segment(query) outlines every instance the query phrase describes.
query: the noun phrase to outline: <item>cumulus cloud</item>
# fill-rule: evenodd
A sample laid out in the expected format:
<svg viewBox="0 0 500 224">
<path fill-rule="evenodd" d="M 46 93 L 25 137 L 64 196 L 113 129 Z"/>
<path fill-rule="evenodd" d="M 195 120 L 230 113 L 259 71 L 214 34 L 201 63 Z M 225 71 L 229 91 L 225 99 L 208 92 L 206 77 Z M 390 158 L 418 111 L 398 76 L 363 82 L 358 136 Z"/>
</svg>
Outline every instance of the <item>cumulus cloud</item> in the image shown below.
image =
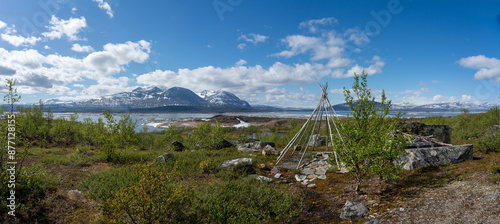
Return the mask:
<svg viewBox="0 0 500 224">
<path fill-rule="evenodd" d="M 337 77 L 340 78 L 354 77 L 354 73 L 358 74 L 359 76 L 364 71 L 367 75 L 371 75 L 375 74 L 380 73 L 382 72 L 382 68 L 385 66 L 385 62 L 378 56 L 374 56 L 370 62 L 373 63 L 368 67 L 364 67 L 360 66 L 357 64 L 352 67 L 345 73 L 341 76 Z"/>
<path fill-rule="evenodd" d="M 127 87 L 129 80 L 125 77 L 112 77 L 126 70 L 126 66 L 132 62 L 143 63 L 149 58 L 150 48 L 150 43 L 144 40 L 136 42 L 128 42 L 117 44 L 106 44 L 102 51 L 94 52 L 81 59 L 55 54 L 43 55 L 36 50 L 31 49 L 27 49 L 19 51 L 10 51 L 0 48 L 0 79 L 4 76 L 11 76 L 19 80 L 20 91 L 26 94 L 42 92 L 52 94 L 71 94 L 75 93 L 66 87 L 68 84 L 85 80 L 95 80 L 98 84 L 88 88 L 82 94 L 89 97 L 105 91 L 105 89 L 109 87 L 108 93 L 115 93 L 115 91 L 124 91 Z M 98 92 L 92 93 L 93 89 Z"/>
<path fill-rule="evenodd" d="M 237 39 L 239 40 L 243 40 L 255 44 L 253 45 L 257 45 L 259 43 L 264 42 L 270 37 L 259 34 L 251 33 L 247 35 L 243 35 L 243 34 Z"/>
<path fill-rule="evenodd" d="M 313 20 L 310 20 L 302 22 L 299 24 L 299 28 L 301 28 L 308 29 L 311 33 L 315 33 L 318 32 L 321 26 L 326 26 L 338 23 L 338 21 L 337 19 L 333 17 L 328 17 L 330 18 L 325 18 Z"/>
<path fill-rule="evenodd" d="M 244 66 L 247 61 L 240 60 L 232 67 L 223 68 L 210 66 L 202 67 L 194 69 L 179 69 L 178 71 L 164 70 L 166 71 L 158 70 L 144 74 L 137 77 L 137 83 L 151 85 L 178 86 L 186 87 L 195 91 L 201 91 L 205 89 L 218 89 L 229 90 L 243 96 L 254 93 L 263 94 L 278 86 L 307 84 L 315 81 L 315 78 L 320 78 L 328 72 L 323 72 L 324 66 L 320 64 L 314 64 L 306 63 L 302 64 L 288 65 L 278 62 L 267 68 L 258 65 L 254 66 Z"/>
<path fill-rule="evenodd" d="M 16 47 L 22 46 L 35 45 L 38 41 L 42 41 L 40 37 L 24 37 L 20 35 L 14 35 L 2 33 L 1 36 L 2 40 L 3 40 Z"/>
<path fill-rule="evenodd" d="M 73 43 L 71 50 L 78 52 L 93 52 L 94 50 L 91 46 L 85 45 L 82 46 L 82 45 L 75 43 L 74 45 Z"/>
<path fill-rule="evenodd" d="M 6 27 L 8 25 L 6 23 L 0 20 L 0 29 L 2 29 Z"/>
<path fill-rule="evenodd" d="M 109 4 L 108 3 L 103 1 L 104 0 L 92 0 L 97 3 L 98 3 L 98 7 L 106 11 L 106 14 L 111 18 L 115 17 L 114 16 L 114 13 L 111 8 Z"/>
<path fill-rule="evenodd" d="M 480 103 L 480 101 L 470 95 L 463 95 L 460 97 L 450 96 L 446 96 L 439 94 L 430 97 L 418 95 L 403 96 L 402 98 L 402 102 L 409 103 L 415 105 L 422 105 L 440 103 L 456 102 L 469 103 L 476 103 L 476 104 Z"/>
<path fill-rule="evenodd" d="M 472 56 L 465 58 L 460 59 L 458 62 L 462 67 L 470 68 L 479 70 L 474 75 L 474 80 L 487 80 L 491 79 L 495 82 L 500 82 L 500 60 L 496 58 L 489 58 L 483 55 L 478 55 L 476 56 Z"/>
<path fill-rule="evenodd" d="M 61 39 L 64 35 L 71 41 L 81 40 L 77 35 L 82 29 L 87 27 L 86 19 L 83 16 L 79 18 L 71 18 L 68 20 L 59 19 L 53 14 L 49 23 L 51 25 L 46 27 L 51 31 L 42 33 L 43 36 L 51 40 L 56 39 Z"/>
<path fill-rule="evenodd" d="M 16 72 L 17 71 L 13 69 L 5 66 L 0 65 L 0 75 L 4 75 L 9 76 L 14 75 Z"/>
</svg>

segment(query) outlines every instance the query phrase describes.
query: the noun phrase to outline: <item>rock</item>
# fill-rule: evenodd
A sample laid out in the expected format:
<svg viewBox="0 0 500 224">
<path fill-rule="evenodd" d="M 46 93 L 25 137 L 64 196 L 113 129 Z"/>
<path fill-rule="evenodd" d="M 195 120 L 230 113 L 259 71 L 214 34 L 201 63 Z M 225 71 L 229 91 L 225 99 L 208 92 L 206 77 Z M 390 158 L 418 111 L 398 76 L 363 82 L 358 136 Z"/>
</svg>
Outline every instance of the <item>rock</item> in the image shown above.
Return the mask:
<svg viewBox="0 0 500 224">
<path fill-rule="evenodd" d="M 223 162 L 220 166 L 220 168 L 225 168 L 231 166 L 243 164 L 246 165 L 251 165 L 252 163 L 252 159 L 250 158 L 241 158 L 239 159 L 230 160 Z"/>
<path fill-rule="evenodd" d="M 324 180 L 328 178 L 327 177 L 326 175 L 319 175 L 318 179 Z"/>
<path fill-rule="evenodd" d="M 166 154 L 161 155 L 155 159 L 155 163 L 162 164 L 164 164 L 169 161 L 175 161 L 175 159 L 174 155 L 170 153 L 166 153 Z"/>
<path fill-rule="evenodd" d="M 81 191 L 77 190 L 69 190 L 67 194 L 68 198 L 75 201 L 81 202 L 85 202 L 86 200 L 84 196 Z"/>
<path fill-rule="evenodd" d="M 379 219 L 377 218 L 373 218 L 375 219 L 370 219 L 363 224 L 379 224 Z"/>
<path fill-rule="evenodd" d="M 294 147 L 294 151 L 300 152 L 302 150 L 302 146 L 301 145 L 297 145 L 295 146 Z"/>
<path fill-rule="evenodd" d="M 473 159 L 473 147 L 472 143 L 467 145 L 451 146 L 438 147 L 426 148 L 406 149 L 406 154 L 401 156 L 396 160 L 394 162 L 395 165 L 409 171 L 421 167 L 433 166 L 440 165 L 444 165 L 450 163 L 457 163 Z"/>
<path fill-rule="evenodd" d="M 328 170 L 321 169 L 317 169 L 315 173 L 315 174 L 320 175 L 325 175 L 327 171 Z"/>
<path fill-rule="evenodd" d="M 237 150 L 241 152 L 255 152 L 256 150 L 242 146 L 241 145 L 237 147 Z"/>
<path fill-rule="evenodd" d="M 275 148 L 270 145 L 266 145 L 263 150 L 263 152 L 267 153 L 268 154 L 278 155 L 281 153 L 275 149 Z"/>
<path fill-rule="evenodd" d="M 316 184 L 311 184 L 307 185 L 308 189 L 309 188 L 316 186 Z"/>
<path fill-rule="evenodd" d="M 274 178 L 278 179 L 283 175 L 280 173 L 278 173 L 274 175 Z"/>
<path fill-rule="evenodd" d="M 287 184 L 291 183 L 287 180 L 282 180 L 277 183 L 279 184 Z"/>
<path fill-rule="evenodd" d="M 313 169 L 306 169 L 308 168 L 301 170 L 301 173 L 306 175 L 310 175 L 315 173 L 315 170 Z"/>
<path fill-rule="evenodd" d="M 271 171 L 271 173 L 275 174 L 280 173 L 281 173 L 282 168 L 277 166 L 275 166 Z"/>
<path fill-rule="evenodd" d="M 319 135 L 321 134 L 316 134 L 311 136 L 309 141 L 308 144 L 310 146 L 326 146 L 327 142 L 326 137 Z"/>
<path fill-rule="evenodd" d="M 259 180 L 263 182 L 269 183 L 273 182 L 273 179 L 268 177 L 263 176 L 255 174 L 249 175 L 250 178 L 253 178 Z"/>
<path fill-rule="evenodd" d="M 425 136 L 431 136 L 431 135 L 436 139 L 444 143 L 451 143 L 451 134 L 452 130 L 450 126 L 444 125 L 427 125 L 422 123 L 414 122 L 412 123 L 402 123 L 401 126 L 402 130 L 407 133 L 416 135 Z"/>
<path fill-rule="evenodd" d="M 171 147 L 172 146 L 174 151 L 183 151 L 185 147 L 184 146 L 181 142 L 177 141 L 175 141 L 171 143 Z"/>
<path fill-rule="evenodd" d="M 340 219 L 343 220 L 354 219 L 363 217 L 368 211 L 368 210 L 365 205 L 357 201 L 352 199 L 348 199 L 345 204 L 342 208 L 341 210 Z"/>
<path fill-rule="evenodd" d="M 252 139 L 250 143 L 247 143 L 239 144 L 238 147 L 241 147 L 255 149 L 263 149 L 268 145 L 272 146 L 270 147 L 275 147 L 275 143 L 271 142 L 266 142 L 258 140 Z"/>
<path fill-rule="evenodd" d="M 229 140 L 223 139 L 222 141 L 217 144 L 215 148 L 218 150 L 228 148 L 236 146 L 231 142 Z"/>
<path fill-rule="evenodd" d="M 306 175 L 297 175 L 296 173 L 295 178 L 298 182 L 300 182 L 304 181 L 307 177 Z"/>
</svg>

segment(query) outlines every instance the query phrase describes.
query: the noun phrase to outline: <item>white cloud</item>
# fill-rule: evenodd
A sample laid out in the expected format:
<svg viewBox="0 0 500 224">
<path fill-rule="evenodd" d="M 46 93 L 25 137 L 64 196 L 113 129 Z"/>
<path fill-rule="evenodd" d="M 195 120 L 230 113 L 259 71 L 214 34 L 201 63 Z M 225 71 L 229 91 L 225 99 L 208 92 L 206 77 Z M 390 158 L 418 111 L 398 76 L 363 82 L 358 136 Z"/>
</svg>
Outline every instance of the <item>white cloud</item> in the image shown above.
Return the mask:
<svg viewBox="0 0 500 224">
<path fill-rule="evenodd" d="M 235 66 L 242 66 L 248 63 L 246 62 L 248 61 L 246 61 L 242 59 L 239 60 L 239 61 L 235 63 Z"/>
<path fill-rule="evenodd" d="M 243 40 L 254 44 L 255 46 L 256 44 L 264 42 L 270 37 L 259 34 L 251 33 L 247 35 L 242 34 L 238 39 L 239 40 Z M 238 48 L 243 49 L 239 47 L 242 44 L 238 45 Z M 243 45 L 246 46 L 246 45 L 247 44 Z"/>
<path fill-rule="evenodd" d="M 237 45 L 237 48 L 241 50 L 245 49 L 247 45 L 245 43 L 241 43 Z"/>
<path fill-rule="evenodd" d="M 470 95 L 463 95 L 460 97 L 450 96 L 446 96 L 439 94 L 430 97 L 418 95 L 403 96 L 401 99 L 402 102 L 409 103 L 415 105 L 422 105 L 440 103 L 456 102 L 469 103 L 473 103 L 480 104 L 481 102 L 472 96 Z"/>
<path fill-rule="evenodd" d="M 438 80 L 432 80 L 432 84 L 436 84 L 441 82 Z"/>
<path fill-rule="evenodd" d="M 419 95 L 425 92 L 429 92 L 434 91 L 428 88 L 422 88 L 418 90 L 407 90 L 403 93 L 408 94 L 410 94 Z"/>
<path fill-rule="evenodd" d="M 85 80 L 95 80 L 98 84 L 84 90 L 78 98 L 87 97 L 92 97 L 104 92 L 109 88 L 106 92 L 113 93 L 125 90 L 129 82 L 128 78 L 124 77 L 112 77 L 126 70 L 126 66 L 132 62 L 143 63 L 149 58 L 150 48 L 150 43 L 145 41 L 129 42 L 131 41 L 120 44 L 106 44 L 102 51 L 94 52 L 81 59 L 55 54 L 43 55 L 37 51 L 32 49 L 27 49 L 19 51 L 10 51 L 0 48 L 0 65 L 6 68 L 0 75 L 0 80 L 7 76 L 11 76 L 19 80 L 19 92 L 25 94 L 44 92 L 43 93 L 62 95 L 74 94 L 67 85 Z"/>
<path fill-rule="evenodd" d="M 334 24 L 338 23 L 338 20 L 337 19 L 333 17 L 328 17 L 330 18 L 325 18 L 314 20 L 310 20 L 302 22 L 299 24 L 299 28 L 303 28 L 308 29 L 311 33 L 315 33 L 319 31 L 319 27 L 321 26 L 325 26 Z"/>
<path fill-rule="evenodd" d="M 111 18 L 115 17 L 114 16 L 114 14 L 110 6 L 107 2 L 105 2 L 102 0 L 92 0 L 97 3 L 98 3 L 98 7 L 106 11 L 106 14 Z"/>
<path fill-rule="evenodd" d="M 8 25 L 6 23 L 0 20 L 0 29 L 2 29 L 6 27 Z"/>
<path fill-rule="evenodd" d="M 347 29 L 345 33 L 344 32 L 344 36 L 346 36 L 348 40 L 353 42 L 356 46 L 360 46 L 365 44 L 370 43 L 370 40 L 364 31 L 363 31 L 357 27 L 353 28 Z"/>
<path fill-rule="evenodd" d="M 362 67 L 357 64 L 350 68 L 348 71 L 338 78 L 341 78 L 354 77 L 354 73 L 358 74 L 359 76 L 364 71 L 367 75 L 371 75 L 375 74 L 380 73 L 382 72 L 382 68 L 385 66 L 385 62 L 378 56 L 374 56 L 370 62 L 373 63 L 368 67 Z"/>
<path fill-rule="evenodd" d="M 495 58 L 489 58 L 483 55 L 478 55 L 476 56 L 472 56 L 465 58 L 460 59 L 458 62 L 461 66 L 468 68 L 476 69 L 480 70 L 474 74 L 474 80 L 487 80 L 491 79 L 495 82 L 500 82 L 500 60 Z"/>
<path fill-rule="evenodd" d="M 158 70 L 138 76 L 137 83 L 142 84 L 172 86 L 181 86 L 196 91 L 201 91 L 206 89 L 213 90 L 227 90 L 235 93 L 240 96 L 246 96 L 252 94 L 264 94 L 277 86 L 290 85 L 300 85 L 314 82 L 316 78 L 320 78 L 328 74 L 324 71 L 324 66 L 320 64 L 312 64 L 306 63 L 302 64 L 288 65 L 277 62 L 266 69 L 259 65 L 253 66 L 244 66 L 246 61 L 241 60 L 236 63 L 234 67 L 223 68 L 210 66 L 202 67 L 193 70 L 187 69 L 180 69 L 176 71 L 165 70 L 167 71 Z"/>
<path fill-rule="evenodd" d="M 72 14 L 75 14 L 78 9 L 74 7 L 73 7 L 71 11 Z"/>
<path fill-rule="evenodd" d="M 425 86 L 426 84 L 422 79 L 419 83 L 420 86 Z"/>
<path fill-rule="evenodd" d="M 71 50 L 78 52 L 93 52 L 94 50 L 91 46 L 85 45 L 83 46 L 79 44 L 75 43 L 74 45 L 73 43 Z"/>
<path fill-rule="evenodd" d="M 48 50 L 51 49 L 47 44 L 46 46 L 45 44 L 44 49 Z"/>
<path fill-rule="evenodd" d="M 71 41 L 81 40 L 77 35 L 82 29 L 87 27 L 86 19 L 83 16 L 79 18 L 71 18 L 68 20 L 59 19 L 53 14 L 50 22 L 48 23 L 51 25 L 46 27 L 51 31 L 42 33 L 42 35 L 52 40 L 55 39 L 59 39 L 65 36 Z"/>
<path fill-rule="evenodd" d="M 16 47 L 23 46 L 34 45 L 39 41 L 41 41 L 41 38 L 37 37 L 25 37 L 18 35 L 13 35 L 2 33 L 1 36 L 2 39 L 12 45 Z"/>
</svg>

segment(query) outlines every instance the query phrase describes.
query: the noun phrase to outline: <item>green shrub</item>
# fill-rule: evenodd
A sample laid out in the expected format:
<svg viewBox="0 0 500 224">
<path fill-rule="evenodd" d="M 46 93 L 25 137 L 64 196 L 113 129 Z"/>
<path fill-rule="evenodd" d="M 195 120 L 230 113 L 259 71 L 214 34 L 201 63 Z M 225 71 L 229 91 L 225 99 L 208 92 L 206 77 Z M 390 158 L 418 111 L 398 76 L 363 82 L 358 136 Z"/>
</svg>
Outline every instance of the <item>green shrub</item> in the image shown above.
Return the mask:
<svg viewBox="0 0 500 224">
<path fill-rule="evenodd" d="M 218 149 L 219 144 L 227 137 L 227 131 L 219 122 L 213 125 L 207 122 L 200 125 L 192 131 L 191 135 L 188 138 L 189 146 L 194 149 L 202 149 L 213 150 Z"/>
<path fill-rule="evenodd" d="M 254 179 L 243 180 L 239 179 L 214 184 L 199 188 L 195 193 L 195 198 L 193 209 L 196 214 L 198 222 L 207 223 L 245 223 L 284 222 L 287 218 L 291 218 L 300 214 L 303 208 L 302 200 L 303 196 L 300 192 L 297 192 L 286 186 L 274 186 L 266 184 Z"/>
<path fill-rule="evenodd" d="M 384 178 L 395 178 L 398 170 L 393 165 L 392 161 L 404 152 L 406 142 L 408 141 L 401 132 L 398 131 L 398 121 L 400 114 L 397 115 L 395 119 L 388 117 L 391 105 L 391 101 L 386 98 L 384 90 L 382 93 L 380 105 L 375 105 L 375 97 L 371 96 L 371 91 L 367 85 L 367 76 L 364 70 L 361 76 L 355 75 L 352 90 L 348 90 L 344 87 L 345 100 L 350 109 L 352 110 L 350 119 L 346 119 L 341 128 L 341 132 L 344 138 L 337 141 L 335 145 L 341 146 L 336 149 L 340 160 L 345 163 L 349 170 L 349 174 L 356 180 L 355 191 L 360 194 L 360 189 L 361 181 L 373 175 L 378 175 Z"/>
<path fill-rule="evenodd" d="M 123 168 L 106 171 L 91 175 L 83 181 L 83 186 L 87 194 L 99 202 L 103 203 L 112 198 L 112 193 L 120 189 L 125 188 L 137 183 L 140 179 L 139 175 L 130 167 L 125 167 L 127 168 Z"/>
<path fill-rule="evenodd" d="M 189 205 L 189 200 L 192 192 L 191 188 L 182 184 L 178 181 L 175 173 L 165 173 L 156 169 L 153 165 L 142 165 L 134 167 L 134 171 L 140 176 L 139 182 L 128 187 L 120 189 L 112 193 L 112 198 L 108 199 L 109 209 L 106 214 L 105 222 L 116 223 L 156 223 L 179 222 L 184 220 L 186 206 Z"/>
<path fill-rule="evenodd" d="M 211 158 L 208 158 L 208 159 L 201 162 L 200 163 L 200 168 L 201 172 L 206 173 L 214 173 L 218 171 L 219 164 L 215 162 L 216 161 Z"/>
</svg>

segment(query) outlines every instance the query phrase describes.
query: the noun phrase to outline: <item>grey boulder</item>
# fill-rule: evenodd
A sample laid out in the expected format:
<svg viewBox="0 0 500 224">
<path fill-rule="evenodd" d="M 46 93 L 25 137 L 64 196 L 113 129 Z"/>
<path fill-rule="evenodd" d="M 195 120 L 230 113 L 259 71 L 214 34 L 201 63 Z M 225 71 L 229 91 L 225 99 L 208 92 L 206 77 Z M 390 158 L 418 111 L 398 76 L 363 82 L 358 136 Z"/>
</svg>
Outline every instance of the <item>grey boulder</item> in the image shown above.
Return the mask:
<svg viewBox="0 0 500 224">
<path fill-rule="evenodd" d="M 403 169 L 409 171 L 421 167 L 435 166 L 440 165 L 444 165 L 450 163 L 457 163 L 462 162 L 473 159 L 473 147 L 472 143 L 467 145 L 449 146 L 439 147 L 423 148 L 405 149 L 405 154 L 401 156 L 393 163 Z"/>
</svg>

